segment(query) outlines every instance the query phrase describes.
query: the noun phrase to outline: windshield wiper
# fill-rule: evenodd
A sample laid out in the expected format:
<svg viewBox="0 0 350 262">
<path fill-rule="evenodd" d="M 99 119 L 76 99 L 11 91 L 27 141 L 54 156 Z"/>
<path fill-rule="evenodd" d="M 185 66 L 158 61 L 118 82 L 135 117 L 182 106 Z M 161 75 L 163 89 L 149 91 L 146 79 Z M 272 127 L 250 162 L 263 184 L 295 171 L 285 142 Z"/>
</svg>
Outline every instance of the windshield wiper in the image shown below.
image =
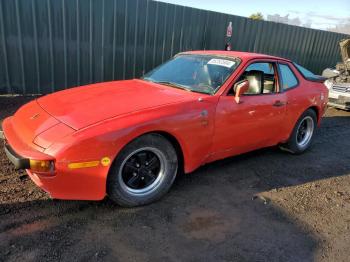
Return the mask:
<svg viewBox="0 0 350 262">
<path fill-rule="evenodd" d="M 192 92 L 192 91 L 194 91 L 189 88 L 185 86 L 175 83 L 168 81 L 153 81 L 154 83 L 167 85 L 177 88 Z"/>
<path fill-rule="evenodd" d="M 190 91 L 204 94 L 213 95 L 211 94 L 213 93 L 204 91 L 198 90 L 192 90 Z"/>
<path fill-rule="evenodd" d="M 199 90 L 195 90 L 183 85 L 168 81 L 155 81 L 149 78 L 144 78 L 142 79 L 148 81 L 153 82 L 158 84 L 162 84 L 166 85 L 180 89 L 185 90 L 190 92 L 194 92 L 206 94 L 212 94 L 209 92 L 207 92 Z"/>
</svg>

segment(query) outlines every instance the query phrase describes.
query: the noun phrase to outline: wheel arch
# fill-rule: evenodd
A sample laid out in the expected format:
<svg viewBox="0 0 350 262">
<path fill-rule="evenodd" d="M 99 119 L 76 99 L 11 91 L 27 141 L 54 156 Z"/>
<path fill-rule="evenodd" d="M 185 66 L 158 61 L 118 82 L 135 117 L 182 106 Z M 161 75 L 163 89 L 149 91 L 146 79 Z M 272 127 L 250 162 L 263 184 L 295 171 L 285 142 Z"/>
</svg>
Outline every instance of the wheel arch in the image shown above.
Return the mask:
<svg viewBox="0 0 350 262">
<path fill-rule="evenodd" d="M 156 131 L 150 131 L 142 133 L 132 137 L 133 138 L 129 139 L 127 143 L 123 144 L 123 145 L 120 150 L 116 153 L 112 162 L 114 163 L 118 156 L 121 151 L 129 144 L 136 139 L 149 134 L 156 134 L 161 136 L 168 140 L 173 146 L 176 152 L 178 159 L 179 166 L 178 167 L 178 172 L 180 172 L 180 174 L 185 172 L 185 162 L 184 149 L 181 145 L 177 137 L 176 137 L 172 134 L 166 131 L 158 130 L 154 130 Z M 109 169 L 107 177 L 109 174 L 110 169 Z"/>
<path fill-rule="evenodd" d="M 320 108 L 315 105 L 312 105 L 299 112 L 295 119 L 293 119 L 292 125 L 290 131 L 288 131 L 288 137 L 287 137 L 281 142 L 282 144 L 286 142 L 289 139 L 293 132 L 293 130 L 295 127 L 295 126 L 300 118 L 305 112 L 309 110 L 313 110 L 316 114 L 317 121 L 317 125 L 321 124 L 320 123 Z"/>
<path fill-rule="evenodd" d="M 320 122 L 320 117 L 321 119 L 320 112 L 320 108 L 316 107 L 318 106 L 312 105 L 314 106 L 311 106 L 304 111 L 303 113 L 310 109 L 314 111 L 316 113 L 317 123 L 318 125 Z"/>
<path fill-rule="evenodd" d="M 158 134 L 164 137 L 173 145 L 177 155 L 178 159 L 178 172 L 182 173 L 181 174 L 185 172 L 185 168 L 184 165 L 185 165 L 183 149 L 180 143 L 176 137 L 169 133 L 164 131 L 156 131 L 152 132 L 149 132 L 148 134 L 152 133 L 153 134 Z"/>
</svg>

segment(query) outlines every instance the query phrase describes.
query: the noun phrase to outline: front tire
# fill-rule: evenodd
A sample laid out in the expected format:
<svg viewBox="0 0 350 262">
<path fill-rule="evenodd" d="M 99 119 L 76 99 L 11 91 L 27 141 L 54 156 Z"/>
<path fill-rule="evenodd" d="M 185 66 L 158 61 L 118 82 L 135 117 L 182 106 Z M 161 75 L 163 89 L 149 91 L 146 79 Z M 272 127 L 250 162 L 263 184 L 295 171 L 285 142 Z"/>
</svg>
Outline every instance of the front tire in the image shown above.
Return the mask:
<svg viewBox="0 0 350 262">
<path fill-rule="evenodd" d="M 300 154 L 306 151 L 310 147 L 314 133 L 316 129 L 317 125 L 317 116 L 314 110 L 310 109 L 304 112 L 298 120 L 287 143 L 280 146 L 282 150 L 288 151 L 294 154 Z"/>
<path fill-rule="evenodd" d="M 158 134 L 147 134 L 136 139 L 124 147 L 115 160 L 108 175 L 107 184 L 107 193 L 112 200 L 122 206 L 131 207 L 149 204 L 161 198 L 170 188 L 173 183 L 177 173 L 178 165 L 178 161 L 176 152 L 172 144 L 165 138 Z"/>
</svg>

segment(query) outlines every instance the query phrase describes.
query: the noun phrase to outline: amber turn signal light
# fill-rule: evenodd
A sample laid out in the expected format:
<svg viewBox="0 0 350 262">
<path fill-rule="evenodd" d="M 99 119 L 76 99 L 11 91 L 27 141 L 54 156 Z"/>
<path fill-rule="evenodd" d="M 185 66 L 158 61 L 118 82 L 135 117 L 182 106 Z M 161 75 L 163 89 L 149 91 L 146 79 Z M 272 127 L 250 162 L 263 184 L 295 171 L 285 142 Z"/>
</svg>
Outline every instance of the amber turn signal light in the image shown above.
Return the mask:
<svg viewBox="0 0 350 262">
<path fill-rule="evenodd" d="M 54 161 L 50 160 L 34 160 L 30 159 L 30 170 L 33 172 L 46 172 L 44 173 L 52 172 L 50 173 L 54 172 L 55 167 L 54 165 Z"/>
</svg>

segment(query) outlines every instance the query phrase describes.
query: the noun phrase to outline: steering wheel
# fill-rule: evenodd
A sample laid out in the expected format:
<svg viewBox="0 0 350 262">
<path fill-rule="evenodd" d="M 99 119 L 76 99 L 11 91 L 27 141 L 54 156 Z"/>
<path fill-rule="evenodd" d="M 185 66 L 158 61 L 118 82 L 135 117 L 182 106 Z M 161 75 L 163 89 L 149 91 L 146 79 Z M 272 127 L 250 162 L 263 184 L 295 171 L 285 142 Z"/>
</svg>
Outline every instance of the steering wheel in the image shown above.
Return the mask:
<svg viewBox="0 0 350 262">
<path fill-rule="evenodd" d="M 210 86 L 211 86 L 211 79 L 209 74 L 208 67 L 207 65 L 203 65 L 203 66 L 200 71 L 199 69 L 196 74 L 196 79 L 197 85 L 204 84 Z"/>
</svg>

